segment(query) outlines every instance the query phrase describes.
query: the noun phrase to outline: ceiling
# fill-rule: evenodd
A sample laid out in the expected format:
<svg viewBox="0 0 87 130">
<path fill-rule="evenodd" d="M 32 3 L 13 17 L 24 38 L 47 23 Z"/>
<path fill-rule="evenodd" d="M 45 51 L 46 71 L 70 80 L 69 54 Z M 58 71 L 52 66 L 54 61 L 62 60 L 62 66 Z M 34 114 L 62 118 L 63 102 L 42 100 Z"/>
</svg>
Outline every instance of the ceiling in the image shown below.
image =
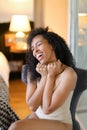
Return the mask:
<svg viewBox="0 0 87 130">
<path fill-rule="evenodd" d="M 2 22 L 6 22 L 10 21 L 11 17 L 13 16 L 11 15 L 17 14 L 21 14 L 28 15 L 30 20 L 32 20 L 33 22 L 34 18 L 34 0 L 2 0 L 0 3 L 0 24 Z"/>
</svg>

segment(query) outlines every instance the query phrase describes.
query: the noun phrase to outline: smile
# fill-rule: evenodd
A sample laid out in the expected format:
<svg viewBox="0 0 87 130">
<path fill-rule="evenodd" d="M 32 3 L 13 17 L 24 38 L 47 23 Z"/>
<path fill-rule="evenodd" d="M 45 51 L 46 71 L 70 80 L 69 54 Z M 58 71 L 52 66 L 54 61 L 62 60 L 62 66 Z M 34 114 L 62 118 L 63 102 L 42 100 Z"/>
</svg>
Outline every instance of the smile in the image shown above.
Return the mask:
<svg viewBox="0 0 87 130">
<path fill-rule="evenodd" d="M 36 55 L 36 58 L 40 61 L 42 58 L 42 53 L 40 53 Z"/>
</svg>

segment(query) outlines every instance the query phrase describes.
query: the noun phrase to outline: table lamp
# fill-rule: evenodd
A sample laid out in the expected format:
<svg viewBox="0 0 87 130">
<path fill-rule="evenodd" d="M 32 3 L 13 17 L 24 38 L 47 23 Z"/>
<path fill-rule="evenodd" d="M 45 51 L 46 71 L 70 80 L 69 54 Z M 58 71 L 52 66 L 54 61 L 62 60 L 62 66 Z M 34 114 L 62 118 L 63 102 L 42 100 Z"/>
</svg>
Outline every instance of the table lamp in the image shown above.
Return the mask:
<svg viewBox="0 0 87 130">
<path fill-rule="evenodd" d="M 28 33 L 31 29 L 31 28 L 28 16 L 24 15 L 13 15 L 11 19 L 10 26 L 9 27 L 9 31 L 14 32 L 16 32 L 15 36 L 15 40 L 17 44 L 18 42 L 18 46 L 22 46 L 25 42 L 26 44 L 26 33 Z M 19 44 L 20 43 L 22 44 Z"/>
</svg>

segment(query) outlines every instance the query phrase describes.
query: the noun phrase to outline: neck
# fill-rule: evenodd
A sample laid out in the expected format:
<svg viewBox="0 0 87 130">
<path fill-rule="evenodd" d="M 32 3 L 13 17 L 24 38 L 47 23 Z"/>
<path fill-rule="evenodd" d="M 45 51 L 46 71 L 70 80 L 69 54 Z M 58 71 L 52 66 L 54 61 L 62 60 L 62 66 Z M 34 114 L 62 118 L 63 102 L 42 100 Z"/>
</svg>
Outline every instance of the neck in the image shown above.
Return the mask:
<svg viewBox="0 0 87 130">
<path fill-rule="evenodd" d="M 67 66 L 64 64 L 62 64 L 61 68 L 62 66 L 62 73 L 66 68 Z"/>
</svg>

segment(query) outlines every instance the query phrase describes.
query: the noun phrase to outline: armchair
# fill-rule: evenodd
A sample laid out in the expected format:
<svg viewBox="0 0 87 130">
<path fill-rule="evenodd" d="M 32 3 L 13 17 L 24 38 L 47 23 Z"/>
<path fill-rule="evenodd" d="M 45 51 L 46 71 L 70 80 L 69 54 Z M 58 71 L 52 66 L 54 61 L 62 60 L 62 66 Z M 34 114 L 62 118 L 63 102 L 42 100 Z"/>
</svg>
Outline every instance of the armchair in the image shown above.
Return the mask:
<svg viewBox="0 0 87 130">
<path fill-rule="evenodd" d="M 81 68 L 76 68 L 77 75 L 78 77 L 76 87 L 74 91 L 73 96 L 71 102 L 70 108 L 73 122 L 73 130 L 81 130 L 81 128 L 80 124 L 76 119 L 75 114 L 76 116 L 76 111 L 77 105 L 81 95 L 82 95 L 82 94 L 87 88 L 87 70 L 79 69 Z"/>
</svg>

